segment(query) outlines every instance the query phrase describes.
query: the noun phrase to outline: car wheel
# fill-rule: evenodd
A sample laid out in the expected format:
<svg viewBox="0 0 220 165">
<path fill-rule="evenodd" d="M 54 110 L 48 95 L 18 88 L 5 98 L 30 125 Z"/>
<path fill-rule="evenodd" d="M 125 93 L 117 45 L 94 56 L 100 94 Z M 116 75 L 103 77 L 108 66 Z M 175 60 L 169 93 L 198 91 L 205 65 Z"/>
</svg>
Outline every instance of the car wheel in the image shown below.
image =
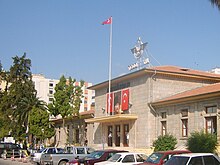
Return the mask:
<svg viewBox="0 0 220 165">
<path fill-rule="evenodd" d="M 62 161 L 57 165 L 66 165 L 67 162 L 66 161 Z"/>
</svg>

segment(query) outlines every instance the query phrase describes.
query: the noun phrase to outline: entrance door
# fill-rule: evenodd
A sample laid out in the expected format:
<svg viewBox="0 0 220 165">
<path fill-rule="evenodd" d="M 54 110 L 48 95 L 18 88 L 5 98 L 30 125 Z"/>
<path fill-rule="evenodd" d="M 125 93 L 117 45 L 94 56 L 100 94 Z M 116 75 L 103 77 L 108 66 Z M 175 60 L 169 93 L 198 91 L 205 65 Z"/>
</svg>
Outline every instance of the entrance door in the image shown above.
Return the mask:
<svg viewBox="0 0 220 165">
<path fill-rule="evenodd" d="M 112 146 L 112 137 L 113 139 L 112 134 L 112 126 L 108 126 L 108 146 Z"/>
<path fill-rule="evenodd" d="M 128 124 L 124 124 L 124 130 L 123 128 L 124 132 L 123 133 L 124 139 L 123 143 L 125 147 L 128 147 L 129 145 L 129 125 Z"/>
<path fill-rule="evenodd" d="M 115 131 L 115 146 L 120 146 L 120 125 L 116 125 L 115 128 L 116 128 Z"/>
</svg>

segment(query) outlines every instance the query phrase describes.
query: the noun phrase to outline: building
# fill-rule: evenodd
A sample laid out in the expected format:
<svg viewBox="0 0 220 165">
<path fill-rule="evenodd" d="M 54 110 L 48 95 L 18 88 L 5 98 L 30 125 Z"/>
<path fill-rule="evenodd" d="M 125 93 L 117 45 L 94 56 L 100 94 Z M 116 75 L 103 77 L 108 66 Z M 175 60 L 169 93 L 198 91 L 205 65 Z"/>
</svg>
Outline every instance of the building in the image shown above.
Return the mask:
<svg viewBox="0 0 220 165">
<path fill-rule="evenodd" d="M 45 75 L 39 74 L 33 74 L 32 77 L 32 81 L 34 82 L 35 88 L 37 92 L 37 97 L 41 100 L 45 101 L 47 104 L 52 103 L 54 97 L 53 95 L 55 92 L 55 88 L 56 84 L 60 81 L 59 80 L 53 79 L 49 79 L 44 76 Z"/>
<path fill-rule="evenodd" d="M 218 139 L 220 135 L 220 130 L 217 117 L 220 112 L 220 87 L 219 83 L 220 81 L 220 75 L 191 69 L 173 66 L 160 66 L 156 67 L 146 68 L 112 79 L 111 82 L 111 88 L 110 92 L 108 91 L 109 85 L 109 80 L 92 86 L 89 89 L 95 90 L 96 95 L 95 100 L 95 118 L 86 119 L 88 130 L 89 144 L 98 148 L 102 147 L 109 148 L 114 147 L 129 150 L 145 150 L 147 153 L 152 147 L 153 142 L 159 135 L 163 135 L 169 133 L 174 135 L 178 141 L 177 148 L 184 148 L 186 140 L 190 133 L 198 130 L 205 130 L 211 133 L 217 133 Z"/>
</svg>

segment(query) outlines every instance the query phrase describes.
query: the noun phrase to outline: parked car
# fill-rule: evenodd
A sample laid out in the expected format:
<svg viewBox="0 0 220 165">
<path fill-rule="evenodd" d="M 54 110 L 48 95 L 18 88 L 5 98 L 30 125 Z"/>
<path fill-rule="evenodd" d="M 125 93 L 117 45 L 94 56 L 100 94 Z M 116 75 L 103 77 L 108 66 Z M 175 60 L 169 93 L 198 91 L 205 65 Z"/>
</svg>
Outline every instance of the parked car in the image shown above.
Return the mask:
<svg viewBox="0 0 220 165">
<path fill-rule="evenodd" d="M 174 155 L 179 154 L 187 153 L 191 153 L 190 151 L 186 150 L 172 150 L 168 151 L 162 151 L 154 152 L 142 163 L 139 165 L 162 165 Z"/>
<path fill-rule="evenodd" d="M 124 164 L 128 165 L 139 164 L 143 162 L 143 161 L 147 159 L 147 155 L 143 153 L 135 153 L 124 152 L 120 153 L 117 153 L 115 154 L 110 158 L 106 161 L 100 162 L 99 163 L 95 163 L 95 165 L 112 165 L 110 164 L 119 165 L 126 165 Z"/>
<path fill-rule="evenodd" d="M 119 150 L 112 149 L 109 149 L 105 150 L 97 150 L 91 153 L 87 156 L 82 159 L 76 159 L 68 162 L 66 165 L 76 165 L 80 164 L 89 165 L 94 165 L 94 163 L 105 161 L 107 160 L 115 154 L 118 153 L 123 152 L 127 152 L 129 151 Z"/>
<path fill-rule="evenodd" d="M 219 157 L 216 156 L 216 155 L 209 153 L 193 153 L 189 154 L 185 154 L 177 155 L 174 156 L 165 163 L 165 165 L 220 165 L 220 162 Z"/>
<path fill-rule="evenodd" d="M 68 148 L 65 148 L 65 152 L 63 153 L 56 153 L 48 154 L 50 153 L 42 154 L 42 156 L 41 161 L 43 165 L 66 165 L 66 163 L 72 160 L 77 159 L 81 159 L 88 155 L 89 154 L 94 151 L 94 149 L 90 147 L 86 146 L 68 146 Z"/>
<path fill-rule="evenodd" d="M 31 161 L 36 164 L 38 165 L 42 164 L 42 155 L 48 153 L 48 154 L 57 153 L 63 153 L 64 151 L 64 149 L 63 148 L 50 147 L 42 149 L 37 152 L 36 152 L 32 155 L 31 156 Z"/>
<path fill-rule="evenodd" d="M 11 143 L 0 143 L 0 153 L 1 157 L 5 157 L 9 158 L 13 156 L 15 157 L 19 157 L 22 152 L 22 149 L 19 144 Z"/>
</svg>

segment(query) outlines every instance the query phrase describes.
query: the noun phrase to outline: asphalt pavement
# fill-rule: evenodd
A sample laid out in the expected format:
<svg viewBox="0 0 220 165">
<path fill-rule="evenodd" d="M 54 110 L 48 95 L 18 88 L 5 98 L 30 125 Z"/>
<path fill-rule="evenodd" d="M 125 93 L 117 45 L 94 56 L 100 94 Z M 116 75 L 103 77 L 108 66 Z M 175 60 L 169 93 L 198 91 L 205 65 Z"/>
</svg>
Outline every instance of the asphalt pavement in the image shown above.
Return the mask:
<svg viewBox="0 0 220 165">
<path fill-rule="evenodd" d="M 28 158 L 24 159 L 14 158 L 16 159 L 12 160 L 9 158 L 8 158 L 5 160 L 1 158 L 0 159 L 0 165 L 34 165 Z"/>
</svg>

